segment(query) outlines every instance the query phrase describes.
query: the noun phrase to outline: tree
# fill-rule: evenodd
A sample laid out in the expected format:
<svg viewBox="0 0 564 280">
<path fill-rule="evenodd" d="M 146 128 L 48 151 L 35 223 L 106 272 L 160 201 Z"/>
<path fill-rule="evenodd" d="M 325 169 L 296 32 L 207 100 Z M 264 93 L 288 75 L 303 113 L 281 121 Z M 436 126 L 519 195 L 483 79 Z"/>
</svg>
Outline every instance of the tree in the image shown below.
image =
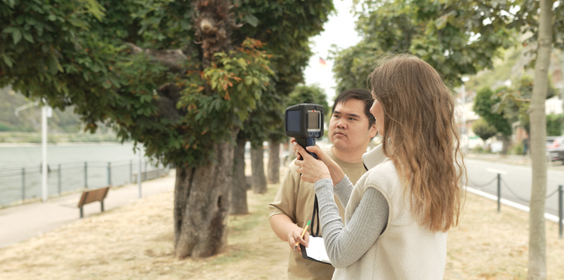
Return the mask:
<svg viewBox="0 0 564 280">
<path fill-rule="evenodd" d="M 500 102 L 500 98 L 494 94 L 492 90 L 488 88 L 483 88 L 477 92 L 473 109 L 476 113 L 488 123 L 494 127 L 496 131 L 502 134 L 503 140 L 503 147 L 502 154 L 506 154 L 509 143 L 509 138 L 512 134 L 512 130 L 511 123 L 505 117 L 503 113 L 499 113 L 495 111 L 494 105 Z"/>
<path fill-rule="evenodd" d="M 561 127 L 564 122 L 564 115 L 560 114 L 548 114 L 546 117 L 547 136 L 559 136 L 562 134 Z"/>
<path fill-rule="evenodd" d="M 484 142 L 488 140 L 490 138 L 496 135 L 497 131 L 494 126 L 490 124 L 485 120 L 482 118 L 480 118 L 472 124 L 472 128 L 473 132 L 481 138 Z"/>
<path fill-rule="evenodd" d="M 528 75 L 523 75 L 515 81 L 511 87 L 501 87 L 496 90 L 496 94 L 499 98 L 499 102 L 492 106 L 493 111 L 500 113 L 503 112 L 503 116 L 511 123 L 519 122 L 520 126 L 524 128 L 530 136 L 530 125 L 529 110 L 533 88 L 533 78 Z M 549 81 L 547 92 L 546 99 L 553 97 L 557 92 Z"/>
<path fill-rule="evenodd" d="M 175 252 L 177 257 L 205 257 L 221 251 L 226 241 L 226 220 L 229 209 L 229 195 L 233 165 L 233 143 L 238 132 L 272 82 L 271 77 L 285 69 L 287 65 L 271 68 L 271 56 L 260 49 L 265 45 L 255 38 L 274 38 L 291 41 L 293 34 L 287 33 L 287 14 L 299 9 L 305 12 L 290 18 L 302 28 L 319 31 L 332 5 L 327 1 L 290 2 L 253 1 L 201 0 L 196 1 L 172 0 L 137 1 L 129 0 L 118 2 L 89 0 L 85 1 L 57 0 L 46 2 L 25 1 L 15 2 L 5 0 L 0 5 L 0 86 L 11 85 L 32 100 L 40 99 L 54 107 L 62 109 L 72 104 L 89 131 L 95 131 L 99 122 L 113 126 L 122 140 L 133 139 L 136 144 L 144 144 L 146 155 L 176 166 L 175 200 L 174 204 Z M 272 7 L 278 9 L 262 18 L 255 16 Z M 292 49 L 293 43 L 288 43 L 281 46 Z"/>
<path fill-rule="evenodd" d="M 546 195 L 547 191 L 546 144 L 546 128 L 545 101 L 547 93 L 548 83 L 548 70 L 550 62 L 550 57 L 552 45 L 552 29 L 553 24 L 552 9 L 553 1 L 549 0 L 540 0 L 540 13 L 538 19 L 537 55 L 535 64 L 533 93 L 532 93 L 530 109 L 531 135 L 532 179 L 532 185 L 529 218 L 529 254 L 528 279 L 546 279 L 547 275 L 546 270 L 546 237 L 544 216 Z"/>
<path fill-rule="evenodd" d="M 492 59 L 500 55 L 499 48 L 507 48 L 514 44 L 514 32 L 507 26 L 511 21 L 509 10 L 512 4 L 505 1 L 479 1 L 475 0 L 461 1 L 448 0 L 444 1 L 422 0 L 400 1 L 366 0 L 362 2 L 362 9 L 358 12 L 357 30 L 363 39 L 359 44 L 346 50 L 335 50 L 333 54 L 335 61 L 333 70 L 337 79 L 338 90 L 354 87 L 367 88 L 366 78 L 375 68 L 379 59 L 383 56 L 396 53 L 410 53 L 418 56 L 434 67 L 443 77 L 447 84 L 453 87 L 459 85 L 461 75 L 471 75 L 482 69 L 493 67 Z"/>
<path fill-rule="evenodd" d="M 243 26 L 234 32 L 251 36 L 267 43 L 264 49 L 273 55 L 271 59 L 275 75 L 271 79 L 270 85 L 258 104 L 256 109 L 245 123 L 239 139 L 243 138 L 250 141 L 254 147 L 262 147 L 262 143 L 268 139 L 270 147 L 275 147 L 284 137 L 283 126 L 283 109 L 284 99 L 293 89 L 296 84 L 303 81 L 303 71 L 312 53 L 309 46 L 309 38 L 317 34 L 323 30 L 323 23 L 327 21 L 328 15 L 334 8 L 331 0 L 313 1 L 296 1 L 292 0 L 278 1 L 261 0 L 263 1 L 251 1 L 256 4 L 241 6 L 247 13 L 242 13 L 257 20 L 260 24 Z M 246 196 L 246 184 L 244 180 L 233 182 L 233 188 L 239 189 L 236 193 Z M 279 161 L 275 161 L 275 156 L 271 155 L 269 159 L 269 168 L 278 170 Z M 260 167 L 255 167 L 255 177 L 264 177 L 264 170 Z M 242 173 L 239 177 L 244 178 L 244 168 L 237 168 L 236 172 Z M 238 205 L 237 209 L 243 209 L 247 206 Z M 244 163 L 244 159 L 242 158 L 237 162 Z M 242 202 L 247 198 L 235 200 Z M 240 143 L 246 143 L 242 139 Z"/>
</svg>

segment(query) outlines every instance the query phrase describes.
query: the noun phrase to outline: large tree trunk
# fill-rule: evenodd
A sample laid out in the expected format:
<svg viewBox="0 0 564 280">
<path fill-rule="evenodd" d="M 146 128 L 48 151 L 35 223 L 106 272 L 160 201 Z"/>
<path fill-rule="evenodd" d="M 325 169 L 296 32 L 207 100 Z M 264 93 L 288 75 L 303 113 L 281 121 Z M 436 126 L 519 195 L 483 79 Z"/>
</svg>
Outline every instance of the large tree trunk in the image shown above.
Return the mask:
<svg viewBox="0 0 564 280">
<path fill-rule="evenodd" d="M 280 143 L 274 139 L 270 139 L 268 143 L 269 150 L 268 171 L 268 183 L 272 184 L 279 183 L 279 179 L 280 175 L 279 173 L 280 167 Z"/>
<path fill-rule="evenodd" d="M 214 144 L 216 162 L 211 163 L 206 166 L 194 168 L 177 167 L 176 176 L 174 209 L 175 233 L 174 244 L 176 257 L 181 259 L 189 256 L 196 257 L 207 257 L 218 253 L 225 247 L 227 239 L 226 226 L 230 203 L 229 198 L 229 191 L 231 186 L 233 169 L 233 146 L 229 143 Z"/>
<path fill-rule="evenodd" d="M 548 69 L 550 62 L 552 31 L 552 0 L 540 0 L 540 9 L 538 43 L 537 58 L 535 66 L 533 90 L 530 109 L 531 144 L 532 164 L 532 183 L 529 224 L 529 252 L 528 279 L 546 279 L 547 275 L 546 256 L 546 242 L 545 221 L 544 217 L 547 183 L 546 138 L 546 127 L 545 104 L 548 81 Z"/>
<path fill-rule="evenodd" d="M 251 146 L 251 156 L 252 178 L 252 188 L 254 193 L 263 194 L 267 192 L 267 186 L 265 173 L 264 166 L 264 154 L 262 145 L 256 148 Z"/>
<path fill-rule="evenodd" d="M 245 152 L 245 147 L 246 139 L 240 135 L 243 133 L 239 133 L 237 140 L 237 145 L 234 149 L 234 157 L 233 180 L 231 190 L 231 206 L 230 213 L 235 215 L 248 213 L 247 198 L 247 185 L 245 173 L 245 160 L 244 156 Z"/>
<path fill-rule="evenodd" d="M 206 257 L 219 253 L 227 243 L 226 224 L 230 205 L 229 196 L 233 172 L 233 145 L 228 143 L 214 143 L 215 160 L 204 166 L 195 168 L 177 167 L 176 178 L 174 209 L 174 224 L 175 232 L 174 245 L 176 257 L 181 259 L 189 256 L 194 257 Z M 202 70 L 210 66 L 216 53 L 221 52 L 228 53 L 231 48 L 230 34 L 235 24 L 232 13 L 230 13 L 231 4 L 229 0 L 198 0 L 194 2 L 195 10 L 193 26 L 201 47 Z M 206 94 L 213 94 L 211 87 L 206 85 Z M 237 136 L 238 130 L 232 133 L 232 140 Z M 164 52 L 164 56 L 170 56 L 170 52 Z M 157 56 L 158 60 L 164 60 Z"/>
</svg>

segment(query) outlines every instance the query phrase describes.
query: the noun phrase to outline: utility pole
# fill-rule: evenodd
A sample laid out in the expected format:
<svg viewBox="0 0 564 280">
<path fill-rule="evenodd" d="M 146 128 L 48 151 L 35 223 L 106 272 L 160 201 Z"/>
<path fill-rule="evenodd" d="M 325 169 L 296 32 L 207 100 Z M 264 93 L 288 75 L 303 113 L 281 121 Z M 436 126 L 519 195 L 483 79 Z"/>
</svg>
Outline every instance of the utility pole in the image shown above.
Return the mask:
<svg viewBox="0 0 564 280">
<path fill-rule="evenodd" d="M 47 157 L 47 132 L 48 128 L 47 123 L 47 118 L 52 117 L 52 109 L 46 105 L 42 107 L 42 202 L 46 202 L 48 198 L 48 181 Z"/>
<path fill-rule="evenodd" d="M 142 185 L 141 181 L 142 163 L 142 147 L 139 147 L 138 152 L 139 152 L 139 156 L 138 173 L 137 177 L 138 185 L 138 194 L 139 198 L 142 198 Z"/>
<path fill-rule="evenodd" d="M 41 114 L 42 134 L 42 162 L 41 166 L 42 180 L 42 201 L 46 203 L 48 196 L 48 190 L 47 175 L 48 171 L 47 166 L 47 118 L 52 117 L 52 108 L 46 105 L 41 107 L 42 116 Z M 38 101 L 22 106 L 15 109 L 15 115 L 18 116 L 18 113 L 23 110 L 39 105 Z"/>
<path fill-rule="evenodd" d="M 560 75 L 561 91 L 561 95 L 560 99 L 562 106 L 563 110 L 562 115 L 564 115 L 564 50 L 561 50 L 560 65 Z M 561 135 L 564 135 L 564 121 L 561 125 Z"/>
<path fill-rule="evenodd" d="M 462 136 L 461 134 L 462 142 L 462 150 L 464 154 L 466 154 L 466 150 L 468 139 L 468 135 L 466 129 L 467 129 L 466 124 L 466 105 L 465 82 L 469 80 L 469 78 L 467 77 L 462 77 L 463 82 L 461 86 L 462 94 Z"/>
</svg>

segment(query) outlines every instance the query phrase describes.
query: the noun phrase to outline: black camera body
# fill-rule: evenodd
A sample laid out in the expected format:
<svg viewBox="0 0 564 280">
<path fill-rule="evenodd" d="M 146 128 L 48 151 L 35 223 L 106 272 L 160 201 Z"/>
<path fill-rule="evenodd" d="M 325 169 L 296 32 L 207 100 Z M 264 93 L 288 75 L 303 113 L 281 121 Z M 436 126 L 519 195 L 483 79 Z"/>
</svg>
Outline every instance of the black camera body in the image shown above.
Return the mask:
<svg viewBox="0 0 564 280">
<path fill-rule="evenodd" d="M 285 132 L 287 136 L 295 138 L 297 143 L 301 145 L 304 149 L 308 146 L 315 146 L 316 142 L 316 139 L 322 137 L 324 133 L 324 106 L 317 104 L 303 103 L 288 107 L 285 112 Z M 307 152 L 315 158 L 318 157 L 313 153 Z"/>
</svg>

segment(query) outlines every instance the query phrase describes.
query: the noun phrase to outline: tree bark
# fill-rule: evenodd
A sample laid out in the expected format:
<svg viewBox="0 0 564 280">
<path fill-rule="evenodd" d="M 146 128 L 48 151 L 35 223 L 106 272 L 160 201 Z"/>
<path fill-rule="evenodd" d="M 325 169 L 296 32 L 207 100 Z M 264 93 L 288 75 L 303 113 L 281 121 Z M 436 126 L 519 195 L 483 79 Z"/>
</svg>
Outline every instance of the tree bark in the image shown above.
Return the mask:
<svg viewBox="0 0 564 280">
<path fill-rule="evenodd" d="M 176 257 L 181 259 L 189 256 L 198 258 L 211 256 L 220 252 L 226 244 L 227 239 L 226 226 L 230 203 L 229 198 L 229 191 L 231 186 L 233 170 L 233 146 L 229 143 L 214 144 L 216 162 L 212 162 L 206 166 L 194 168 L 177 167 L 176 174 L 174 209 L 174 225 L 175 233 L 174 244 Z"/>
<path fill-rule="evenodd" d="M 264 154 L 262 145 L 256 148 L 251 147 L 251 156 L 252 178 L 252 186 L 253 192 L 259 194 L 263 194 L 267 192 L 267 186 L 265 173 L 264 166 Z"/>
<path fill-rule="evenodd" d="M 552 31 L 552 0 L 540 0 L 540 9 L 537 59 L 535 65 L 533 88 L 530 110 L 531 144 L 532 164 L 532 184 L 529 221 L 529 238 L 528 279 L 546 279 L 547 275 L 546 270 L 546 243 L 545 220 L 544 218 L 547 182 L 546 139 L 546 126 L 545 103 L 548 81 L 548 69 L 550 62 Z"/>
<path fill-rule="evenodd" d="M 268 171 L 268 183 L 273 184 L 279 183 L 279 179 L 280 175 L 279 173 L 280 167 L 280 143 L 274 139 L 270 139 L 268 143 L 269 150 Z"/>
<path fill-rule="evenodd" d="M 502 138 L 502 143 L 503 145 L 501 153 L 503 155 L 507 155 L 509 146 L 510 146 L 511 142 L 511 140 L 510 136 L 507 136 L 503 135 Z"/>
<path fill-rule="evenodd" d="M 245 152 L 245 147 L 246 139 L 242 137 L 237 137 L 237 145 L 234 149 L 234 158 L 233 179 L 231 191 L 231 205 L 230 214 L 235 215 L 248 214 L 247 195 L 247 185 L 245 173 L 245 160 L 244 156 Z"/>
</svg>

